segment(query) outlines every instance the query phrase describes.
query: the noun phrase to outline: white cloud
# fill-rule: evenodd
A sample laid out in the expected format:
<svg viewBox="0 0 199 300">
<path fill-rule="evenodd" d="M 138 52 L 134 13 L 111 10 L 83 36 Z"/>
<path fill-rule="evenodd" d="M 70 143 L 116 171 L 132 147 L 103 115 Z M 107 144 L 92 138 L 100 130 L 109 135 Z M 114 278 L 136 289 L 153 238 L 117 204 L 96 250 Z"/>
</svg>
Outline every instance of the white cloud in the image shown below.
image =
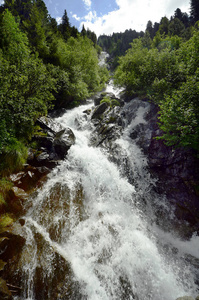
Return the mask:
<svg viewBox="0 0 199 300">
<path fill-rule="evenodd" d="M 0 0 L 0 5 L 3 5 L 4 4 L 4 0 Z"/>
<path fill-rule="evenodd" d="M 75 20 L 80 21 L 81 18 L 79 17 L 75 14 L 72 15 L 72 16 Z"/>
<path fill-rule="evenodd" d="M 95 22 L 97 18 L 97 14 L 96 11 L 91 11 L 83 18 L 88 22 L 93 22 L 91 21 Z"/>
<path fill-rule="evenodd" d="M 119 9 L 113 11 L 103 16 L 98 17 L 96 12 L 91 12 L 84 17 L 84 21 L 81 22 L 80 28 L 84 23 L 85 28 L 88 28 L 96 33 L 98 37 L 102 33 L 108 34 L 112 34 L 114 32 L 123 32 L 127 29 L 134 29 L 137 31 L 145 31 L 147 23 L 150 19 L 153 23 L 155 22 L 159 22 L 162 17 L 167 16 L 169 19 L 172 14 L 173 16 L 175 9 L 180 8 L 184 12 L 189 12 L 190 3 L 188 2 L 191 0 L 116 0 Z"/>
<path fill-rule="evenodd" d="M 92 4 L 91 0 L 83 0 L 84 4 L 85 4 L 87 9 L 90 9 Z"/>
<path fill-rule="evenodd" d="M 61 24 L 62 20 L 62 17 L 57 17 L 56 20 L 58 24 Z"/>
</svg>

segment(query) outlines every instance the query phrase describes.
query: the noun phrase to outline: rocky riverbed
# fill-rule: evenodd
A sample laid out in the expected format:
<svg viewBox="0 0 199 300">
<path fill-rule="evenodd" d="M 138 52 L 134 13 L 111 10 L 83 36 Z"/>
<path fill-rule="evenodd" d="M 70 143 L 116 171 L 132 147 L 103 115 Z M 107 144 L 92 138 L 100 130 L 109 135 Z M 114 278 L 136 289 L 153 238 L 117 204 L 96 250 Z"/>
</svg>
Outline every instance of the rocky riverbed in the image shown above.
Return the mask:
<svg viewBox="0 0 199 300">
<path fill-rule="evenodd" d="M 176 149 L 172 147 L 167 147 L 162 140 L 156 140 L 156 136 L 162 135 L 158 127 L 158 108 L 154 105 L 142 100 L 136 98 L 132 101 L 124 105 L 124 101 L 111 94 L 106 94 L 102 93 L 95 97 L 95 106 L 90 110 L 84 112 L 86 118 L 90 117 L 94 128 L 90 140 L 90 145 L 97 147 L 102 147 L 105 151 L 109 151 L 110 160 L 116 160 L 115 153 L 119 151 L 114 142 L 119 138 L 125 127 L 135 121 L 130 133 L 130 138 L 140 147 L 147 158 L 148 162 L 148 168 L 151 175 L 156 181 L 154 188 L 155 192 L 166 197 L 173 208 L 175 216 L 172 226 L 175 226 L 185 238 L 190 236 L 195 232 L 199 233 L 199 160 L 196 153 L 190 150 L 184 149 Z M 19 259 L 21 250 L 25 242 L 23 230 L 23 221 L 22 217 L 28 208 L 25 200 L 41 186 L 52 169 L 65 159 L 70 148 L 75 142 L 75 136 L 71 129 L 65 129 L 60 125 L 56 123 L 52 117 L 43 117 L 38 120 L 38 124 L 41 132 L 32 139 L 38 147 L 30 149 L 27 164 L 21 172 L 10 176 L 13 186 L 7 197 L 7 207 L 3 207 L 3 212 L 11 213 L 16 221 L 0 231 L 0 270 L 1 274 L 0 285 L 0 293 L 1 299 L 13 299 L 14 295 L 18 294 L 20 288 L 17 283 L 12 281 L 12 273 L 16 271 L 15 268 L 16 263 Z M 105 96 L 113 100 L 117 100 L 119 105 L 111 105 L 111 103 L 99 103 Z M 138 114 L 136 113 L 143 110 L 142 121 L 137 122 Z M 128 176 L 130 181 L 133 170 L 129 170 Z M 160 217 L 158 222 L 162 223 Z"/>
</svg>

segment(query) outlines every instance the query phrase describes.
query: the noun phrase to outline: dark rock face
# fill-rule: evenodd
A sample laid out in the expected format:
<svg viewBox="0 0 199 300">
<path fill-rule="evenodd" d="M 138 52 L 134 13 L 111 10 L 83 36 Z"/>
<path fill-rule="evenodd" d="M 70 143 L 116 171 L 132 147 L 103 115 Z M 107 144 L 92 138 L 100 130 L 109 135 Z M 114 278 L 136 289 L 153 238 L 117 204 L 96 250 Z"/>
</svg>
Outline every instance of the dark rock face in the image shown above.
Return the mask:
<svg viewBox="0 0 199 300">
<path fill-rule="evenodd" d="M 94 110 L 92 114 L 91 119 L 97 119 L 101 117 L 102 117 L 102 115 L 106 110 L 108 108 L 108 104 L 106 103 L 102 103 L 98 105 Z"/>
<path fill-rule="evenodd" d="M 92 132 L 90 140 L 90 144 L 93 146 L 99 146 L 99 145 L 105 148 L 108 148 L 110 152 L 112 147 L 112 142 L 118 138 L 120 136 L 122 128 L 122 123 L 120 113 L 120 107 L 115 107 L 111 108 L 105 103 L 100 104 L 102 105 L 97 106 L 93 113 L 94 117 L 90 117 L 92 121 L 95 126 L 95 130 Z M 96 110 L 97 112 L 95 116 L 95 114 Z"/>
<path fill-rule="evenodd" d="M 155 139 L 155 137 L 160 136 L 161 132 L 158 126 L 158 106 L 135 98 L 134 100 L 126 104 L 124 108 L 116 107 L 112 108 L 103 106 L 104 107 L 97 106 L 91 115 L 95 117 L 91 118 L 95 128 L 91 136 L 90 142 L 92 146 L 100 146 L 108 149 L 111 157 L 113 151 L 112 159 L 117 156 L 117 149 L 114 148 L 114 141 L 119 138 L 123 128 L 130 127 L 130 137 L 142 150 L 148 159 L 149 173 L 157 179 L 155 191 L 162 196 L 166 195 L 168 201 L 174 209 L 176 218 L 179 222 L 186 221 L 191 225 L 190 233 L 195 231 L 199 231 L 199 160 L 194 152 L 189 149 L 176 148 L 166 146 L 162 140 Z M 130 177 L 132 171 L 129 171 Z M 95 111 L 99 112 L 95 115 Z"/>
<path fill-rule="evenodd" d="M 158 127 L 158 107 L 153 104 L 149 104 L 148 102 L 135 99 L 127 107 L 122 113 L 125 117 L 127 125 L 134 120 L 135 125 L 131 128 L 130 136 L 141 148 L 148 158 L 149 170 L 152 175 L 153 176 L 158 179 L 157 184 L 157 191 L 161 194 L 166 195 L 168 200 L 175 209 L 175 214 L 178 219 L 188 221 L 191 226 L 193 231 L 199 231 L 199 194 L 198 190 L 199 182 L 199 160 L 196 154 L 193 150 L 166 146 L 162 140 L 155 139 L 155 137 L 160 136 L 161 132 Z M 145 110 L 142 121 L 141 123 L 136 124 L 137 113 L 143 109 Z"/>
<path fill-rule="evenodd" d="M 0 230 L 0 250 L 1 248 L 0 257 L 0 261 L 4 264 L 0 271 L 2 271 L 0 279 L 0 299 L 13 299 L 21 290 L 19 286 L 21 281 L 17 278 L 16 273 L 16 267 L 18 263 L 23 247 L 25 244 L 25 233 L 22 226 L 18 223 L 13 223 L 12 225 Z"/>
<path fill-rule="evenodd" d="M 13 298 L 11 292 L 8 288 L 6 282 L 6 281 L 1 278 L 0 279 L 0 299 L 3 300 L 12 300 Z"/>
<path fill-rule="evenodd" d="M 0 299 L 14 299 L 12 295 L 20 295 L 20 290 L 19 286 L 21 278 L 20 274 L 15 276 L 15 272 L 17 268 L 17 264 L 23 247 L 25 243 L 25 238 L 26 234 L 23 231 L 24 220 L 22 218 L 26 211 L 27 207 L 26 201 L 30 194 L 37 188 L 41 186 L 47 175 L 59 162 L 65 158 L 70 148 L 75 142 L 75 137 L 72 131 L 68 128 L 66 129 L 49 117 L 41 117 L 37 122 L 41 129 L 41 135 L 37 135 L 33 139 L 37 144 L 37 150 L 29 149 L 28 163 L 20 173 L 10 175 L 10 179 L 13 184 L 13 186 L 6 196 L 6 201 L 7 205 L 2 206 L 0 213 L 9 214 L 20 221 L 6 227 L 0 228 L 0 260 L 2 267 L 0 276 Z"/>
<path fill-rule="evenodd" d="M 45 167 L 51 169 L 56 166 L 59 161 L 63 159 L 67 154 L 69 149 L 75 142 L 75 137 L 71 129 L 68 128 L 66 129 L 49 117 L 41 117 L 37 122 L 42 129 L 45 135 L 38 135 L 34 137 L 34 141 L 36 141 L 39 146 L 38 148 L 39 152 L 35 153 L 30 151 L 28 162 L 31 165 L 35 167 Z"/>
</svg>

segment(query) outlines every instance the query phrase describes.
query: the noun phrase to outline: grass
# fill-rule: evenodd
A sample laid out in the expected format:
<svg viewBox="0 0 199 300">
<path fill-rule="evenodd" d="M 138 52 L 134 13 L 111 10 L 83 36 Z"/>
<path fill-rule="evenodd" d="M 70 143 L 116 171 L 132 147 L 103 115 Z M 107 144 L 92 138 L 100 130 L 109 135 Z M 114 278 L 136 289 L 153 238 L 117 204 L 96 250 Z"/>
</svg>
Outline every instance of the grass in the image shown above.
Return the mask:
<svg viewBox="0 0 199 300">
<path fill-rule="evenodd" d="M 26 162 L 28 154 L 28 150 L 26 146 L 21 142 L 13 138 L 10 142 L 3 150 L 1 155 L 0 156 L 0 173 L 1 177 L 9 176 L 9 175 L 22 169 L 23 166 Z"/>
</svg>

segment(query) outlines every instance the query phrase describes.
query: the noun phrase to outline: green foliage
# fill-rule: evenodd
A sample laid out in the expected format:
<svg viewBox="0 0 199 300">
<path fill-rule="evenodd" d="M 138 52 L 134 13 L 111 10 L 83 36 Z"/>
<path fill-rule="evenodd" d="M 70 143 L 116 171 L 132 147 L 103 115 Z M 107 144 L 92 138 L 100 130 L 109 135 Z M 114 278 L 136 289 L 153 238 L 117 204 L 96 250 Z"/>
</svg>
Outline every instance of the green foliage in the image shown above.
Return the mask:
<svg viewBox="0 0 199 300">
<path fill-rule="evenodd" d="M 72 37 L 68 39 L 67 44 L 61 39 L 57 40 L 57 45 L 56 54 L 57 60 L 59 65 L 62 70 L 62 76 L 64 76 L 65 87 L 67 86 L 64 93 L 66 97 L 66 101 L 72 97 L 72 100 L 76 101 L 80 101 L 85 99 L 95 92 L 99 90 L 107 79 L 107 77 L 103 73 L 101 69 L 98 64 L 98 57 L 97 50 L 93 46 L 92 41 L 86 37 L 80 36 L 76 39 Z"/>
<path fill-rule="evenodd" d="M 143 36 L 145 34 L 142 32 L 137 32 L 134 30 L 129 29 L 131 30 L 127 30 L 123 33 L 114 33 L 110 36 L 105 35 L 101 35 L 98 39 L 98 44 L 102 49 L 110 54 L 111 58 L 110 62 L 111 68 L 116 69 L 114 68 L 118 65 L 118 61 L 117 57 L 124 55 L 127 49 L 129 49 L 133 40 Z"/>
<path fill-rule="evenodd" d="M 58 26 L 55 19 L 50 18 L 45 3 L 41 0 L 32 1 L 28 0 L 14 1 L 10 0 L 6 0 L 0 11 L 0 24 L 1 28 L 0 35 L 0 110 L 0 159 L 1 163 L 0 170 L 1 175 L 16 171 L 23 165 L 27 156 L 25 147 L 29 142 L 35 130 L 35 122 L 38 117 L 47 114 L 48 110 L 52 109 L 55 103 L 55 108 L 66 107 L 76 104 L 89 97 L 94 93 L 102 89 L 109 76 L 107 69 L 98 65 L 98 55 L 101 49 L 96 44 L 96 35 L 88 29 L 85 37 L 81 36 L 76 28 L 71 26 L 65 10 L 62 20 L 62 24 Z"/>
<path fill-rule="evenodd" d="M 198 101 L 199 89 L 199 68 L 198 68 L 195 75 L 189 76 L 185 82 L 181 86 L 179 90 L 174 90 L 171 96 L 167 96 L 160 104 L 160 114 L 159 118 L 160 122 L 160 128 L 165 132 L 161 138 L 166 140 L 168 145 L 176 145 L 190 147 L 196 150 L 199 150 L 199 105 Z"/>
<path fill-rule="evenodd" d="M 174 145 L 193 148 L 199 152 L 199 104 L 198 100 L 199 90 L 199 32 L 196 26 L 191 38 L 187 41 L 183 41 L 179 36 L 161 37 L 159 31 L 153 41 L 151 48 L 147 49 L 142 39 L 136 40 L 132 43 L 132 48 L 127 51 L 126 55 L 119 60 L 119 66 L 115 73 L 115 82 L 125 87 L 127 92 L 131 95 L 144 93 L 149 99 L 157 103 L 160 109 L 159 124 L 164 133 L 160 138 L 165 140 L 168 145 Z"/>
<path fill-rule="evenodd" d="M 30 138 L 33 130 L 34 123 L 39 116 L 45 115 L 50 104 L 54 98 L 51 92 L 55 87 L 55 80 L 50 77 L 44 64 L 38 59 L 31 57 L 28 60 L 22 61 L 20 67 L 14 65 L 10 65 L 8 61 L 6 61 L 0 53 L 0 60 L 1 64 L 0 73 L 0 83 L 1 87 L 0 98 L 0 115 L 2 123 L 1 124 L 0 129 L 3 133 L 3 137 L 9 132 L 20 138 Z"/>
<path fill-rule="evenodd" d="M 25 147 L 23 143 L 19 141 L 14 138 L 10 138 L 9 143 L 2 150 L 0 157 L 0 175 L 2 176 L 6 176 L 10 175 L 10 174 L 18 171 L 22 168 L 26 161 L 28 154 L 27 148 Z"/>
<path fill-rule="evenodd" d="M 46 16 L 40 8 L 38 6 L 36 1 L 32 6 L 31 9 L 29 18 L 23 21 L 23 26 L 24 26 L 28 36 L 30 43 L 34 50 L 36 50 L 39 54 L 41 58 L 46 58 L 49 54 L 49 48 L 47 44 L 46 36 L 47 24 Z"/>
<path fill-rule="evenodd" d="M 15 19 L 12 15 L 11 13 L 7 8 L 3 14 L 3 17 L 1 23 L 0 41 L 0 45 L 3 51 L 5 59 L 9 60 L 10 63 L 20 65 L 21 61 L 22 61 L 30 55 L 30 51 L 28 47 L 28 40 L 26 35 L 20 31 L 19 26 L 15 21 Z"/>
<path fill-rule="evenodd" d="M 118 100 L 110 98 L 111 97 L 107 96 L 103 98 L 100 102 L 100 104 L 105 103 L 107 103 L 111 108 L 116 106 L 120 106 L 120 104 Z"/>
<path fill-rule="evenodd" d="M 0 181 L 0 209 L 1 207 L 1 206 L 6 205 L 6 201 L 7 193 L 9 192 L 13 185 L 11 181 L 7 180 L 6 178 L 2 178 Z"/>
<path fill-rule="evenodd" d="M 191 5 L 191 16 L 193 20 L 193 22 L 197 22 L 199 19 L 199 4 L 198 0 L 192 0 L 190 1 Z"/>
<path fill-rule="evenodd" d="M 11 215 L 7 214 L 4 214 L 0 216 L 0 229 L 3 228 L 11 226 L 14 221 L 14 220 Z"/>
</svg>

